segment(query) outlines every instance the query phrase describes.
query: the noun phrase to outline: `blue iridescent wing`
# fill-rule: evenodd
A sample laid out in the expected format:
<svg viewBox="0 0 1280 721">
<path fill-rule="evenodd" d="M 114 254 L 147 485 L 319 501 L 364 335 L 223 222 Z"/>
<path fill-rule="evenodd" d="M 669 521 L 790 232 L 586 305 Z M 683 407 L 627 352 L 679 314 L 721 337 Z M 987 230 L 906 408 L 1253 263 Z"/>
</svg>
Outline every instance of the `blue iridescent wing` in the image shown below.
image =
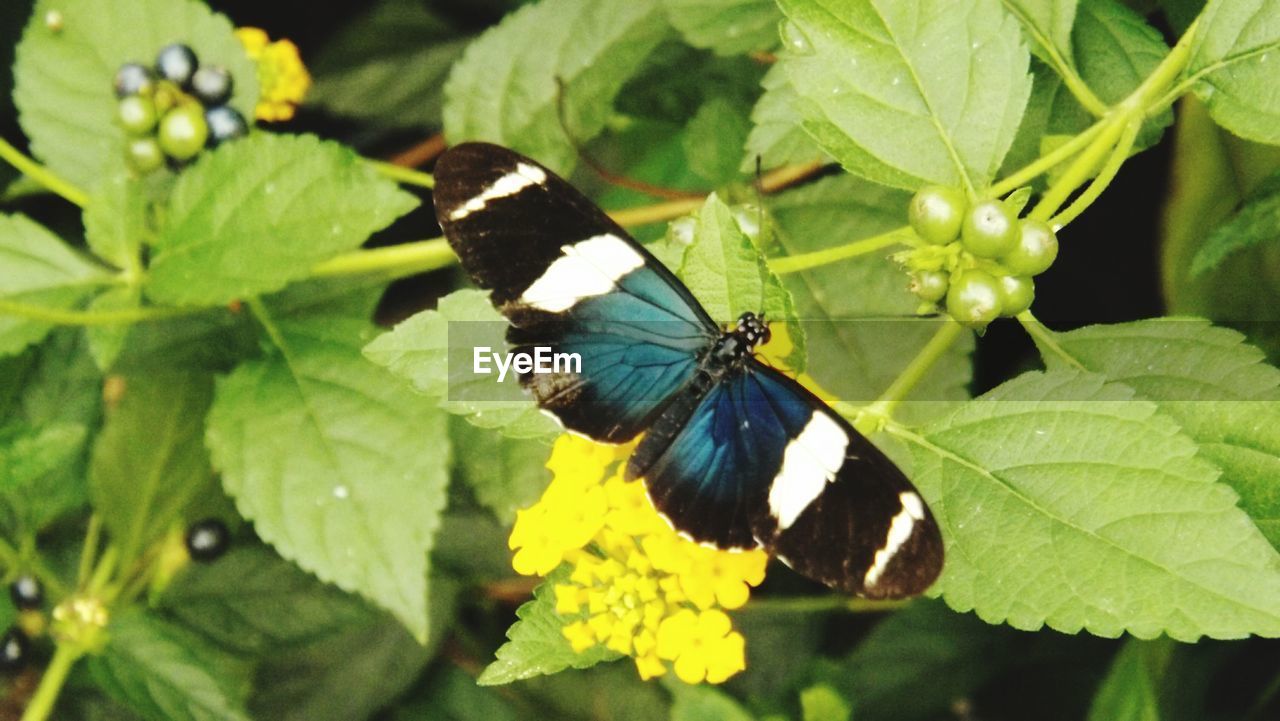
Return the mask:
<svg viewBox="0 0 1280 721">
<path fill-rule="evenodd" d="M 553 353 L 576 354 L 581 363 L 576 369 L 519 375 L 540 406 L 570 429 L 605 442 L 625 442 L 644 430 L 694 376 L 699 358 L 719 336 L 719 330 L 681 282 L 589 200 L 545 167 L 502 147 L 481 143 L 465 143 L 451 149 L 437 162 L 435 198 L 437 218 L 463 266 L 513 324 L 507 337 L 519 353 L 542 347 Z"/>
<path fill-rule="evenodd" d="M 742 370 L 716 379 L 700 377 L 659 417 L 634 454 L 628 468 L 629 477 L 642 477 L 656 508 L 687 537 L 722 548 L 764 548 L 807 577 L 868 598 L 897 598 L 921 593 L 941 571 L 943 549 L 938 527 L 914 487 L 885 455 L 801 385 L 752 359 Z"/>
</svg>

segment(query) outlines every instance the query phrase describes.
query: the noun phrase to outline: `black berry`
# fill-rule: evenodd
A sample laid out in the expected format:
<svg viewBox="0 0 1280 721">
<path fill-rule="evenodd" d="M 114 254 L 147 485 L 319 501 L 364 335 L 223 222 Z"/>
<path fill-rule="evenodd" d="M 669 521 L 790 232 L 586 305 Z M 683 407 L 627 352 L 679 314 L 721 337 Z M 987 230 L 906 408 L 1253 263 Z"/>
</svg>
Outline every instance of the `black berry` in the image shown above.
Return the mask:
<svg viewBox="0 0 1280 721">
<path fill-rule="evenodd" d="M 157 55 L 155 67 L 157 73 L 160 77 L 183 87 L 187 87 L 198 66 L 198 60 L 193 50 L 184 44 L 174 43 L 163 48 Z"/>
<path fill-rule="evenodd" d="M 22 575 L 13 581 L 9 587 L 11 599 L 15 607 L 21 610 L 28 610 L 39 609 L 43 605 L 44 597 L 43 587 L 39 580 L 31 575 Z"/>
<path fill-rule="evenodd" d="M 225 68 L 218 66 L 203 66 L 196 70 L 191 79 L 191 89 L 194 95 L 207 107 L 222 105 L 231 97 L 233 84 L 232 77 Z"/>
<path fill-rule="evenodd" d="M 126 63 L 119 68 L 114 80 L 115 95 L 120 98 L 135 95 L 149 95 L 154 86 L 155 78 L 151 70 L 138 63 Z"/>
<path fill-rule="evenodd" d="M 219 520 L 210 518 L 195 523 L 190 526 L 186 535 L 186 546 L 192 559 L 201 562 L 207 562 L 215 560 L 225 552 L 229 544 L 229 532 L 226 526 Z"/>
<path fill-rule="evenodd" d="M 216 146 L 223 142 L 242 137 L 248 133 L 248 125 L 245 119 L 236 109 L 229 106 L 216 106 L 205 111 L 205 120 L 209 130 L 209 142 L 211 146 Z"/>
<path fill-rule="evenodd" d="M 11 672 L 20 670 L 25 664 L 29 655 L 30 642 L 26 635 L 19 629 L 15 627 L 9 629 L 0 639 L 0 671 Z"/>
</svg>

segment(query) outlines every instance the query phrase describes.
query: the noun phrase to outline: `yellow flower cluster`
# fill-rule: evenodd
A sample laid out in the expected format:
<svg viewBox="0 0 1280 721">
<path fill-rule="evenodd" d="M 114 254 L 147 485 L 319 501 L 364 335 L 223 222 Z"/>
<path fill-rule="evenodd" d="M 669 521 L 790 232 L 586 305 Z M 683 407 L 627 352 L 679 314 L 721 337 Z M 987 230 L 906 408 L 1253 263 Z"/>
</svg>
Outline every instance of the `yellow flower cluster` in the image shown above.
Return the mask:
<svg viewBox="0 0 1280 721">
<path fill-rule="evenodd" d="M 266 32 L 258 28 L 244 27 L 236 29 L 235 34 L 245 48 L 248 56 L 256 62 L 260 89 L 259 101 L 255 109 L 256 119 L 268 122 L 290 120 L 311 85 L 311 78 L 300 57 L 298 49 L 294 43 L 286 39 L 271 42 Z"/>
<path fill-rule="evenodd" d="M 520 574 L 545 576 L 564 562 L 572 567 L 568 582 L 555 585 L 556 612 L 566 620 L 562 632 L 579 654 L 599 644 L 633 658 L 642 679 L 665 675 L 669 662 L 681 681 L 720 683 L 745 667 L 745 643 L 725 612 L 746 604 L 752 587 L 762 582 L 768 557 L 763 551 L 727 552 L 705 547 L 679 536 L 652 506 L 641 482 L 623 480 L 624 462 L 632 448 L 601 445 L 569 434 L 558 438 L 546 467 L 554 473 L 552 482 L 536 505 L 519 512 L 508 543 L 515 552 L 512 565 Z"/>
</svg>

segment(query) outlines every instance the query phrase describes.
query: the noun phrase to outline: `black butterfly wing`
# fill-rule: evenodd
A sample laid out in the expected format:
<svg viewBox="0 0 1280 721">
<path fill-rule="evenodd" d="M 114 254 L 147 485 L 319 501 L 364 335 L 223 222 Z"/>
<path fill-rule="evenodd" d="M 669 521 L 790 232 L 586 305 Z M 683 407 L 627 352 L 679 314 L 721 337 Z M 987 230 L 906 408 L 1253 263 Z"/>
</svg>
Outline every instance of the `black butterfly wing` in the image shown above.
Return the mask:
<svg viewBox="0 0 1280 721">
<path fill-rule="evenodd" d="M 507 336 L 520 352 L 543 346 L 554 353 L 574 353 L 582 360 L 580 370 L 521 374 L 520 379 L 542 408 L 557 417 L 567 428 L 604 442 L 625 442 L 645 429 L 695 374 L 698 359 L 720 334 L 717 327 L 680 281 L 586 197 L 539 163 L 496 145 L 466 142 L 447 151 L 436 164 L 434 199 L 439 222 L 463 266 L 513 324 Z"/>
<path fill-rule="evenodd" d="M 640 444 L 627 470 L 631 477 L 643 477 L 656 508 L 689 537 L 724 548 L 762 546 L 802 574 L 827 585 L 870 598 L 898 598 L 922 593 L 936 578 L 942 567 L 943 547 L 938 527 L 915 488 L 885 455 L 801 385 L 752 359 L 744 369 L 712 382 L 695 384 L 671 405 Z"/>
</svg>

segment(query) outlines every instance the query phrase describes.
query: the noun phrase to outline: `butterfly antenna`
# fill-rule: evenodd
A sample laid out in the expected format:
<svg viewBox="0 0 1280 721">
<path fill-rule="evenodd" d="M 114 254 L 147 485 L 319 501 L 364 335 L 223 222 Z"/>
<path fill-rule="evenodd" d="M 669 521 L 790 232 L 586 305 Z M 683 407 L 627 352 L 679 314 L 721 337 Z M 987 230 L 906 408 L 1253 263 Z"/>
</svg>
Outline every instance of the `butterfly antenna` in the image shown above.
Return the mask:
<svg viewBox="0 0 1280 721">
<path fill-rule="evenodd" d="M 681 191 L 652 184 L 618 175 L 610 171 L 588 154 L 579 142 L 575 133 L 570 127 L 566 101 L 567 87 L 562 77 L 556 75 L 556 106 L 558 122 L 566 138 L 578 158 L 602 179 L 609 184 L 647 194 L 656 197 L 672 200 L 703 197 L 698 193 Z"/>
</svg>

